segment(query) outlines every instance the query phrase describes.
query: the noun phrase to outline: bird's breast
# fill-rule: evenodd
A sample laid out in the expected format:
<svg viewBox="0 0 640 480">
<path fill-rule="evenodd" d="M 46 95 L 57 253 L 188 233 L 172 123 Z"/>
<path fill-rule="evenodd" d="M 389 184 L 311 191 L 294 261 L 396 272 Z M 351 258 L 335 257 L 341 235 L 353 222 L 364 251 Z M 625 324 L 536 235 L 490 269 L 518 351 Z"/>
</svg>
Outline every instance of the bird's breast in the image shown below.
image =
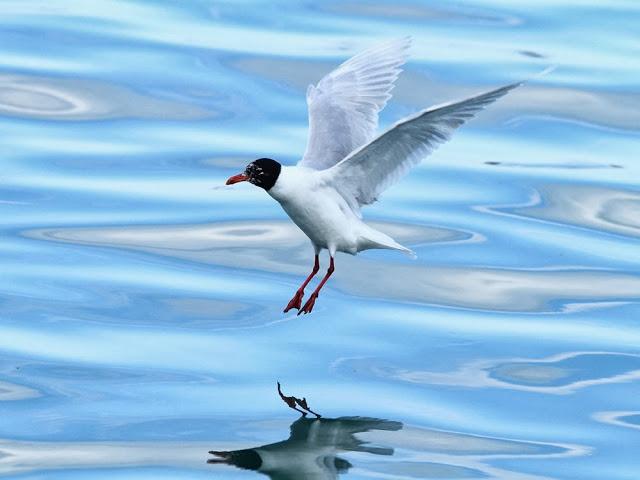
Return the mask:
<svg viewBox="0 0 640 480">
<path fill-rule="evenodd" d="M 335 189 L 317 184 L 307 184 L 305 189 L 300 184 L 290 187 L 286 185 L 274 188 L 269 192 L 273 198 L 277 200 L 291 219 L 311 240 L 318 247 L 354 253 L 357 245 L 357 237 L 354 225 L 356 218 L 349 208 L 346 202 Z"/>
</svg>

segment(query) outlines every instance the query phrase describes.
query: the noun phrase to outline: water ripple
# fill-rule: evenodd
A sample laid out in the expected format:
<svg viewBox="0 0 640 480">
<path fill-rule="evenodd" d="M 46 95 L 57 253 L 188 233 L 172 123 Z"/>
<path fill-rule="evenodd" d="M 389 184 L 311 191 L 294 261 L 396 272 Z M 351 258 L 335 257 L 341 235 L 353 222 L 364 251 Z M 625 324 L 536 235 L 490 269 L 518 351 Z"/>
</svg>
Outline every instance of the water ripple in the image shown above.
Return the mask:
<svg viewBox="0 0 640 480">
<path fill-rule="evenodd" d="M 597 421 L 612 425 L 636 430 L 640 430 L 640 411 L 604 411 L 595 413 L 592 417 Z"/>
<path fill-rule="evenodd" d="M 541 197 L 539 203 L 533 207 L 511 209 L 511 212 L 518 215 L 587 228 L 600 232 L 605 232 L 634 237 L 640 237 L 640 192 L 629 190 L 616 189 L 589 185 L 548 185 L 540 189 Z"/>
<path fill-rule="evenodd" d="M 516 390 L 561 395 L 572 394 L 581 389 L 601 385 L 631 382 L 640 380 L 640 355 L 605 352 L 569 352 L 538 360 L 522 358 L 502 359 L 486 359 L 469 362 L 457 370 L 448 372 L 433 372 L 417 370 L 408 370 L 386 365 L 367 359 L 345 360 L 336 365 L 341 369 L 350 369 L 356 363 L 360 371 L 367 371 L 374 375 L 410 383 L 454 386 L 459 387 L 512 389 Z M 594 365 L 600 367 L 596 371 Z"/>
<path fill-rule="evenodd" d="M 40 396 L 40 393 L 38 391 L 28 387 L 8 382 L 0 381 L 0 401 L 15 401 L 27 399 L 36 398 Z"/>
<path fill-rule="evenodd" d="M 640 119 L 637 50 L 639 6 L 623 0 L 609 2 L 546 0 L 456 2 L 325 2 L 114 0 L 6 0 L 0 3 L 0 127 L 4 132 L 0 192 L 0 475 L 23 478 L 249 478 L 254 472 L 206 464 L 208 450 L 269 450 L 285 443 L 293 419 L 273 390 L 278 379 L 333 421 L 334 430 L 309 421 L 309 438 L 277 452 L 282 472 L 300 472 L 301 465 L 324 478 L 491 478 L 524 480 L 562 478 L 627 480 L 638 476 L 638 414 L 640 269 L 638 250 L 640 207 L 636 154 Z M 416 262 L 386 250 L 338 256 L 335 277 L 328 283 L 312 315 L 282 314 L 283 306 L 312 266 L 313 251 L 308 241 L 263 192 L 248 185 L 229 190 L 211 190 L 252 159 L 268 155 L 290 165 L 304 152 L 307 126 L 305 89 L 350 55 L 385 39 L 412 35 L 411 58 L 379 120 L 382 129 L 422 108 L 530 77 L 550 65 L 558 65 L 554 73 L 531 80 L 470 122 L 365 213 L 374 225 L 419 252 Z M 339 450 L 340 417 L 354 413 L 372 418 L 391 418 L 398 430 L 359 432 L 354 443 L 386 454 Z"/>
<path fill-rule="evenodd" d="M 427 266 L 385 262 L 344 256 L 339 258 L 335 284 L 349 293 L 362 296 L 493 311 L 536 312 L 553 312 L 581 304 L 597 306 L 610 301 L 640 301 L 640 280 L 634 275 L 605 270 L 569 268 L 523 269 L 498 269 L 494 268 Z M 209 264 L 277 273 L 291 273 L 304 274 L 308 268 L 308 242 L 295 226 L 287 222 L 268 222 L 260 221 L 191 226 L 63 229 L 57 230 L 36 230 L 25 233 L 30 237 L 82 244 L 125 248 Z M 409 246 L 443 243 L 481 241 L 482 237 L 439 228 L 392 224 L 373 224 Z M 377 275 L 382 267 L 389 274 L 384 276 Z M 397 283 L 397 278 L 412 279 Z"/>
<path fill-rule="evenodd" d="M 109 118 L 131 118 L 196 119 L 210 117 L 215 114 L 197 106 L 157 99 L 134 92 L 127 88 L 93 80 L 63 79 L 4 74 L 0 76 L 0 114 L 51 120 L 93 120 Z"/>
</svg>

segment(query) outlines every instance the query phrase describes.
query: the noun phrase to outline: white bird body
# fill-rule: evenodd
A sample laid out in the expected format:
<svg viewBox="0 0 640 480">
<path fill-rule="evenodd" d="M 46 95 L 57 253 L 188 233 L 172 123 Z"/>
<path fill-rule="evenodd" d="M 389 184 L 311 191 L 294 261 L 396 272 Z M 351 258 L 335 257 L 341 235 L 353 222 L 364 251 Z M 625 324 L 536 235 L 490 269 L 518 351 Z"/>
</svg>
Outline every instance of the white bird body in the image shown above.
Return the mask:
<svg viewBox="0 0 640 480">
<path fill-rule="evenodd" d="M 317 254 L 322 249 L 327 249 L 332 257 L 338 251 L 351 254 L 373 248 L 384 248 L 395 249 L 410 253 L 409 249 L 400 245 L 390 237 L 364 223 L 352 209 L 347 201 L 322 172 L 301 166 L 283 166 L 275 184 L 268 192 L 282 207 L 295 224 L 309 237 Z"/>
<path fill-rule="evenodd" d="M 385 106 L 407 56 L 410 39 L 406 38 L 384 44 L 356 55 L 322 78 L 317 85 L 310 85 L 307 91 L 309 119 L 309 136 L 306 151 L 296 166 L 284 166 L 272 159 L 262 158 L 249 164 L 244 173 L 231 177 L 226 184 L 248 181 L 263 188 L 279 203 L 294 222 L 311 240 L 316 253 L 314 269 L 285 309 L 298 308 L 300 313 L 310 313 L 321 288 L 334 270 L 334 256 L 337 251 L 353 254 L 372 248 L 394 249 L 413 255 L 412 251 L 398 243 L 387 235 L 362 222 L 361 208 L 375 202 L 382 193 L 449 138 L 456 129 L 487 106 L 521 84 L 515 83 L 460 101 L 428 108 L 402 120 L 377 137 L 378 113 Z M 331 261 L 327 273 L 301 311 L 300 306 L 305 287 L 319 269 L 318 254 L 323 248 L 329 251 Z"/>
</svg>

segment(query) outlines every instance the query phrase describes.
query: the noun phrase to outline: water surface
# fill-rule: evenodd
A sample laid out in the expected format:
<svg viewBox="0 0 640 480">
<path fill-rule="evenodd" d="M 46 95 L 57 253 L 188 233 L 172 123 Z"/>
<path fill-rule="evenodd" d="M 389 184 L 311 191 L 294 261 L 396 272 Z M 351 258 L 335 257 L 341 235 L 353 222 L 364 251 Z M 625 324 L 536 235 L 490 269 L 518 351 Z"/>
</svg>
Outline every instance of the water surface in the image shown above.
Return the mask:
<svg viewBox="0 0 640 480">
<path fill-rule="evenodd" d="M 633 1 L 440 2 L 100 1 L 85 2 L 20 0 L 0 3 L 0 123 L 3 147 L 0 177 L 0 316 L 0 477 L 25 479 L 124 478 L 359 478 L 636 479 L 640 464 L 640 326 L 640 194 L 638 153 L 640 107 L 637 27 L 640 9 Z M 310 315 L 281 314 L 283 308 L 312 265 L 312 246 L 265 193 L 248 185 L 213 190 L 252 159 L 265 156 L 294 164 L 304 150 L 306 135 L 305 87 L 353 54 L 380 41 L 409 34 L 415 39 L 411 58 L 380 121 L 382 128 L 424 107 L 527 78 L 553 64 L 557 69 L 507 96 L 468 125 L 364 214 L 370 222 L 417 252 L 417 261 L 386 250 L 336 258 L 337 271 Z M 306 398 L 323 419 L 300 419 L 281 402 L 274 387 L 278 379 L 287 394 Z"/>
</svg>

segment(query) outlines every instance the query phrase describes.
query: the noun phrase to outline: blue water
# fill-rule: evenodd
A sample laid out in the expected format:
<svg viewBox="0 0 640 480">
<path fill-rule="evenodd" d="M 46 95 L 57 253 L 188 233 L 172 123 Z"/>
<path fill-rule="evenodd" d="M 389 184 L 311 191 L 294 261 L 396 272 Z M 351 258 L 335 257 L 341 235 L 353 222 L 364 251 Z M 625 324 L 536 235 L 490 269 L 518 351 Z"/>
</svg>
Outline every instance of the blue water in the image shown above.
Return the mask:
<svg viewBox="0 0 640 480">
<path fill-rule="evenodd" d="M 640 468 L 640 247 L 640 119 L 639 4 L 634 1 L 503 1 L 417 2 L 137 1 L 5 0 L 0 3 L 0 219 L 0 476 L 25 479 L 149 479 L 260 478 L 253 468 L 275 479 L 384 478 L 637 479 Z M 252 159 L 265 156 L 294 164 L 304 150 L 306 134 L 305 88 L 349 56 L 382 40 L 413 35 L 412 56 L 381 119 L 382 128 L 421 108 L 533 76 L 551 64 L 558 69 L 516 91 L 483 113 L 365 212 L 366 219 L 418 252 L 417 261 L 389 251 L 370 251 L 356 257 L 337 255 L 335 274 L 309 316 L 280 313 L 312 265 L 312 246 L 263 191 L 245 184 L 233 189 L 213 190 Z M 306 398 L 323 420 L 299 419 L 276 395 L 276 379 L 287 394 Z"/>
</svg>

